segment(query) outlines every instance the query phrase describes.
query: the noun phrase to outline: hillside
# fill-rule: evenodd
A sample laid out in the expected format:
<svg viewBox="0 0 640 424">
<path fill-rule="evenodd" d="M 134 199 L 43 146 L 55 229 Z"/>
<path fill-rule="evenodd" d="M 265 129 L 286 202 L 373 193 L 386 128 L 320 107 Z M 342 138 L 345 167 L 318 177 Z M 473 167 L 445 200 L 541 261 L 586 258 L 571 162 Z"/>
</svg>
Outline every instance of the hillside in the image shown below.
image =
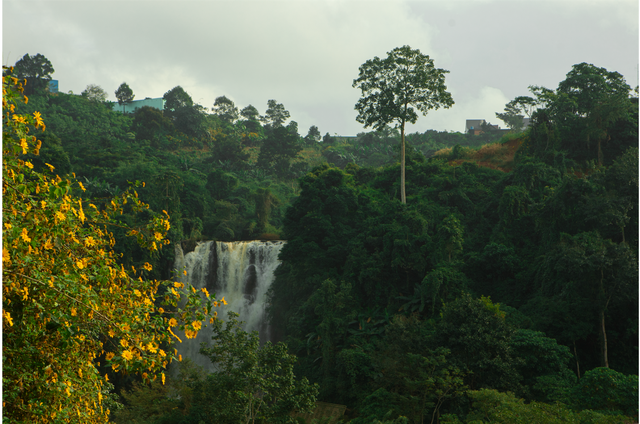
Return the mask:
<svg viewBox="0 0 640 424">
<path fill-rule="evenodd" d="M 40 193 L 36 178 L 67 176 L 82 183 L 52 191 L 51 200 L 60 202 L 60 214 L 49 211 L 56 226 L 69 216 L 84 217 L 83 202 L 97 216 L 110 216 L 110 260 L 121 268 L 100 268 L 107 275 L 122 275 L 123 282 L 110 288 L 128 287 L 126 270 L 131 269 L 139 283 L 174 278 L 172 246 L 159 253 L 131 240 L 131 228 L 145 228 L 151 237 L 191 249 L 201 240 L 286 239 L 265 308 L 282 345 L 267 345 L 264 351 L 287 362 L 287 378 L 304 377 L 318 390 L 318 401 L 347 405 L 352 423 L 424 421 L 425 416 L 441 417 L 441 422 L 470 422 L 484 411 L 517 411 L 516 416 L 563 418 L 567 422 L 615 422 L 637 416 L 638 332 L 638 101 L 623 84 L 622 92 L 592 104 L 594 115 L 570 108 L 584 99 L 561 84 L 533 114 L 531 126 L 523 133 L 505 135 L 426 132 L 406 135 L 406 204 L 400 201 L 399 132 L 390 128 L 349 137 L 320 136 L 316 128 L 303 138 L 281 105 L 273 100 L 260 120 L 257 111 L 240 115 L 227 98 L 226 109 L 208 113 L 191 101 L 162 111 L 144 107 L 129 115 L 112 111 L 106 103 L 68 94 L 37 93 L 15 109 L 45 128 L 39 155 L 20 147 L 20 136 L 11 137 L 12 165 Z M 188 422 L 214 402 L 198 396 L 214 389 L 219 407 L 231 407 L 224 396 L 238 395 L 227 387 L 233 382 L 217 372 L 206 376 L 186 365 L 187 380 L 171 380 L 189 401 L 177 402 L 158 384 L 132 385 L 132 377 L 101 368 L 99 374 L 108 373 L 116 392 L 128 398 L 125 416 L 139 416 L 154 402 L 165 406 L 148 421 L 168 419 L 164 413 Z M 20 215 L 8 208 L 13 244 L 4 245 L 3 261 L 9 262 L 17 245 L 33 265 L 31 238 L 43 221 L 30 221 L 31 234 L 17 222 L 47 208 L 48 200 L 33 203 L 26 193 L 12 189 L 14 174 L 5 173 L 6 189 L 25 198 Z M 40 285 L 47 291 L 51 284 L 39 282 L 27 290 L 12 284 L 13 298 L 3 306 L 18 322 L 22 307 Z M 84 275 L 85 261 L 64 258 L 67 242 L 56 247 L 78 279 L 69 282 L 93 295 L 91 275 Z M 249 362 L 261 355 L 257 339 L 251 339 L 252 347 L 229 342 L 230 349 Z M 78 220 L 85 244 L 60 231 L 86 253 L 102 256 L 105 250 L 94 251 L 83 217 Z M 182 284 L 171 281 L 148 305 L 164 300 Z M 128 197 L 135 205 L 112 201 L 130 186 L 138 191 Z M 198 332 L 204 319 L 195 314 L 185 328 Z M 211 293 L 194 289 L 185 292 L 204 301 Z M 41 311 L 29 315 L 38 331 L 49 330 L 38 322 Z M 114 337 L 96 333 L 91 340 L 107 340 L 117 347 Z M 28 126 L 19 119 L 6 117 L 5 125 Z M 16 325 L 11 332 L 17 347 L 22 340 Z M 143 293 L 137 289 L 122 302 L 137 300 Z M 42 234 L 44 252 L 54 245 Z M 220 335 L 229 335 L 213 317 Z M 613 105 L 609 116 L 599 105 Z M 184 95 L 177 86 L 169 93 Z M 141 200 L 150 208 L 134 207 Z M 233 329 L 237 337 L 250 337 Z M 605 91 L 585 91 L 595 96 Z M 73 317 L 80 306 L 71 306 Z M 168 342 L 161 351 L 171 352 Z"/>
<path fill-rule="evenodd" d="M 497 142 L 486 144 L 475 149 L 469 148 L 461 148 L 456 146 L 439 150 L 434 153 L 434 157 L 443 158 L 447 158 L 451 164 L 460 165 L 465 162 L 470 163 L 474 163 L 479 166 L 506 172 L 512 171 L 515 165 L 514 161 L 518 150 L 523 142 L 524 135 L 521 134 L 513 137 L 506 137 L 505 141 L 501 140 Z"/>
</svg>

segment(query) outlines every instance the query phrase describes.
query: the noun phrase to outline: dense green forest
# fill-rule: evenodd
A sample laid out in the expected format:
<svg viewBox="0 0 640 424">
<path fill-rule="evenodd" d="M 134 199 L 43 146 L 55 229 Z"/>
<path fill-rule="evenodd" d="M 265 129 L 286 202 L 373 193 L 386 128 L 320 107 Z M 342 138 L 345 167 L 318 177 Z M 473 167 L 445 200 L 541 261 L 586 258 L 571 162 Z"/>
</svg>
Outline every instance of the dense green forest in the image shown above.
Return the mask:
<svg viewBox="0 0 640 424">
<path fill-rule="evenodd" d="M 91 86 L 81 95 L 58 93 L 34 93 L 27 104 L 19 105 L 18 111 L 26 113 L 40 112 L 47 119 L 47 131 L 42 135 L 43 147 L 39 156 L 28 156 L 37 169 L 43 169 L 46 163 L 52 164 L 60 175 L 74 173 L 88 190 L 82 196 L 93 199 L 117 195 L 136 181 L 145 182 L 145 187 L 138 190 L 141 199 L 155 211 L 168 211 L 172 224 L 169 236 L 172 241 L 273 239 L 284 237 L 283 221 L 286 209 L 299 194 L 298 178 L 315 166 L 325 163 L 343 168 L 351 162 L 367 168 L 388 165 L 397 159 L 398 131 L 389 128 L 379 132 L 360 133 L 357 137 L 321 136 L 317 127 L 312 126 L 304 137 L 299 134 L 297 123 L 289 120 L 290 114 L 282 104 L 269 100 L 264 116 L 251 104 L 241 110 L 224 96 L 218 98 L 210 113 L 201 105 L 195 104 L 190 96 L 179 85 L 165 93 L 165 111 L 144 107 L 127 114 L 112 111 L 113 105 L 94 93 L 96 86 Z M 427 154 L 456 145 L 477 147 L 500 138 L 496 133 L 476 137 L 466 134 L 429 131 L 408 136 L 416 149 Z M 137 265 L 149 259 L 128 251 L 124 261 Z M 163 278 L 169 278 L 169 268 L 165 267 Z M 163 264 L 171 264 L 170 257 Z"/>
<path fill-rule="evenodd" d="M 531 87 L 535 107 L 530 126 L 521 132 L 502 133 L 489 131 L 479 135 L 431 131 L 406 135 L 406 204 L 400 203 L 399 131 L 390 127 L 349 137 L 324 135 L 313 125 L 304 137 L 283 105 L 271 99 L 263 116 L 252 104 L 240 109 L 223 95 L 207 110 L 179 86 L 165 92 L 165 110 L 144 107 L 123 115 L 89 89 L 82 95 L 36 91 L 17 110 L 22 113 L 40 112 L 47 123 L 39 155 L 26 155 L 37 170 L 52 164 L 60 175 L 74 173 L 87 190 L 79 194 L 99 205 L 139 181 L 138 193 L 152 213 L 166 211 L 171 219 L 168 239 L 190 250 L 198 240 L 287 239 L 269 296 L 271 323 L 290 351 L 272 353 L 291 362 L 291 371 L 319 385 L 317 400 L 347 405 L 346 419 L 354 423 L 491 422 L 624 422 L 638 413 L 638 97 L 619 74 L 590 65 L 575 65 L 555 90 Z M 224 385 L 186 366 L 171 388 L 133 383 L 133 378 L 112 377 L 127 406 L 114 417 L 119 422 L 198 422 L 198 411 L 215 401 L 201 393 L 209 390 L 228 401 Z M 153 264 L 152 278 L 171 279 L 173 249 L 154 257 L 115 231 L 117 253 L 125 267 Z M 122 214 L 121 221 L 132 224 L 148 218 L 144 212 Z M 181 398 L 169 397 L 169 390 L 179 391 Z"/>
</svg>

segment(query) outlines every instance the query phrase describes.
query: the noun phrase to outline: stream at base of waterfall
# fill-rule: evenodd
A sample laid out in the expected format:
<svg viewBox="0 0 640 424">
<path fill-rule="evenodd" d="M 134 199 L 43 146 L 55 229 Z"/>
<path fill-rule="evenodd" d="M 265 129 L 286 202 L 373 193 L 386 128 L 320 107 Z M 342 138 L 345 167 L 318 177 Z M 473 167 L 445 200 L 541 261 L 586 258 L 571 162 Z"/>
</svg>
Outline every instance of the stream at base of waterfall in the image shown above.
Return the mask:
<svg viewBox="0 0 640 424">
<path fill-rule="evenodd" d="M 261 343 L 270 340 L 270 333 L 265 310 L 266 294 L 274 278 L 274 272 L 279 264 L 278 255 L 285 242 L 281 241 L 250 241 L 224 242 L 208 241 L 198 243 L 194 251 L 184 254 L 181 246 L 177 244 L 174 268 L 176 277 L 180 282 L 189 283 L 197 289 L 206 288 L 209 293 L 215 294 L 216 300 L 220 300 L 224 297 L 228 304 L 215 309 L 220 319 L 226 319 L 229 309 L 239 314 L 238 320 L 244 322 L 243 329 L 248 332 L 259 331 Z M 179 354 L 208 371 L 212 371 L 212 365 L 209 359 L 199 354 L 200 343 L 211 341 L 211 328 L 206 321 L 207 326 L 202 328 L 195 339 L 187 339 L 183 332 L 175 332 L 183 342 L 175 345 Z"/>
</svg>

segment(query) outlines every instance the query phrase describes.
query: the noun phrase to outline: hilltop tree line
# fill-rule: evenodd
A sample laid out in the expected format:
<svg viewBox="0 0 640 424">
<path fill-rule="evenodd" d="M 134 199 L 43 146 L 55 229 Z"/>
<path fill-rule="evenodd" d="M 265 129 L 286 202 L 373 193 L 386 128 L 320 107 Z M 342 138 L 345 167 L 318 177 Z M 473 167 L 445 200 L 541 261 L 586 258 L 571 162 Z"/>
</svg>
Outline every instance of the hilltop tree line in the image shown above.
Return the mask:
<svg viewBox="0 0 640 424">
<path fill-rule="evenodd" d="M 37 86 L 27 105 L 18 105 L 19 110 L 31 113 L 36 110 L 47 116 L 48 130 L 43 135 L 44 146 L 39 157 L 30 157 L 37 169 L 43 169 L 45 163 L 51 163 L 61 176 L 72 172 L 86 185 L 88 197 L 103 197 L 116 194 L 128 187 L 128 182 L 139 180 L 147 182 L 139 195 L 153 210 L 170 212 L 174 224 L 169 236 L 174 241 L 204 239 L 234 240 L 283 236 L 282 225 L 285 209 L 298 191 L 296 179 L 313 167 L 324 162 L 343 167 L 350 163 L 366 166 L 382 166 L 393 162 L 398 155 L 399 132 L 389 127 L 347 139 L 327 133 L 323 136 L 317 126 L 311 126 L 306 136 L 300 136 L 297 124 L 283 104 L 271 99 L 263 115 L 252 104 L 240 109 L 226 96 L 219 96 L 209 111 L 198 103 L 179 85 L 164 93 L 164 111 L 145 106 L 125 115 L 113 112 L 103 89 L 91 83 L 80 96 L 62 93 L 48 94 L 45 86 Z M 475 146 L 498 139 L 494 133 L 475 137 L 466 134 L 430 131 L 406 135 L 419 154 L 431 155 L 440 148 L 456 145 Z M 26 56 L 16 64 L 15 71 L 18 78 L 50 79 L 54 68 L 43 55 Z M 119 102 L 126 104 L 136 96 L 128 84 L 122 83 L 115 92 Z"/>
<path fill-rule="evenodd" d="M 114 112 L 97 85 L 88 86 L 82 96 L 48 93 L 43 83 L 27 94 L 28 102 L 15 105 L 15 113 L 47 117 L 38 154 L 16 148 L 16 160 L 31 163 L 35 172 L 78 178 L 82 188 L 73 194 L 105 211 L 114 196 L 129 196 L 128 187 L 137 186 L 136 199 L 149 205 L 148 209 L 113 208 L 113 256 L 124 269 L 144 270 L 144 279 L 170 278 L 173 264 L 172 248 L 151 251 L 126 235 L 150 218 L 170 217 L 166 238 L 189 249 L 202 239 L 286 238 L 276 279 L 270 294 L 270 314 L 278 339 L 287 342 L 288 352 L 272 344 L 263 353 L 252 338 L 234 327 L 234 317 L 217 330 L 222 343 L 246 347 L 237 352 L 240 361 L 217 376 L 206 376 L 184 364 L 181 379 L 166 378 L 177 399 L 158 381 L 141 384 L 130 375 L 108 374 L 127 407 L 113 416 L 123 422 L 165 422 L 234 421 L 253 416 L 252 382 L 287 388 L 294 374 L 310 381 L 287 395 L 291 405 L 308 406 L 317 386 L 319 400 L 347 405 L 352 422 L 513 422 L 517 419 L 538 422 L 618 422 L 637 415 L 638 331 L 638 100 L 619 73 L 579 63 L 554 90 L 531 86 L 531 100 L 506 104 L 505 114 L 522 115 L 524 105 L 531 106 L 531 127 L 504 137 L 489 131 L 479 135 L 429 131 L 412 135 L 386 125 L 354 137 L 331 136 L 312 126 L 304 138 L 283 104 L 271 99 L 263 116 L 253 105 L 240 109 L 226 96 L 218 97 L 209 112 L 178 85 L 164 93 L 165 109 L 141 108 L 126 114 Z M 39 54 L 32 71 L 24 62 L 16 64 L 17 79 L 46 80 L 54 69 Z M 516 145 L 515 157 L 494 167 L 476 158 L 488 146 L 493 151 Z M 282 367 L 285 380 L 270 383 L 263 377 L 269 366 Z M 271 420 L 291 420 L 282 410 L 268 409 Z M 214 362 L 221 352 L 206 351 Z M 406 186 L 402 197 L 401 168 Z"/>
</svg>

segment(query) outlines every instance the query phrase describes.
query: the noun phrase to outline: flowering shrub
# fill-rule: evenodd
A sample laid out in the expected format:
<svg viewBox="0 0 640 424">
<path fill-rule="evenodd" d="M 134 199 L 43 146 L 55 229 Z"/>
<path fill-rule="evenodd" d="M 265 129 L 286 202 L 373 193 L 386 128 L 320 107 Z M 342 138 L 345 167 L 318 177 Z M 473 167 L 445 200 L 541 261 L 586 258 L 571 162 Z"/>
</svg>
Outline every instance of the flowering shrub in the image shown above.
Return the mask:
<svg viewBox="0 0 640 424">
<path fill-rule="evenodd" d="M 147 263 L 140 269 L 126 269 L 117 263 L 113 248 L 116 242 L 108 228 L 123 225 L 115 219 L 126 209 L 135 213 L 148 208 L 131 189 L 99 208 L 73 194 L 85 188 L 74 178 L 60 178 L 51 164 L 44 173 L 35 172 L 30 162 L 22 159 L 28 152 L 37 155 L 42 144 L 34 134 L 47 129 L 40 114 L 24 115 L 15 113 L 16 102 L 29 100 L 22 95 L 24 84 L 11 76 L 12 69 L 7 69 L 3 78 L 3 229 L 2 250 L 3 298 L 2 302 L 3 356 L 3 422 L 68 422 L 101 423 L 109 421 L 108 394 L 111 386 L 106 375 L 100 375 L 96 365 L 107 365 L 115 372 L 139 373 L 145 381 L 165 378 L 164 369 L 176 356 L 176 352 L 165 351 L 161 347 L 178 340 L 171 327 L 183 329 L 188 336 L 195 337 L 203 322 L 212 319 L 215 296 L 187 287 L 177 291 L 174 283 L 145 279 L 153 267 Z M 169 216 L 164 212 L 154 216 L 144 227 L 127 229 L 143 248 L 155 254 L 169 242 L 165 237 L 170 227 Z M 161 285 L 167 285 L 166 294 L 159 300 L 157 294 Z M 185 307 L 177 308 L 180 297 L 186 297 Z"/>
</svg>

